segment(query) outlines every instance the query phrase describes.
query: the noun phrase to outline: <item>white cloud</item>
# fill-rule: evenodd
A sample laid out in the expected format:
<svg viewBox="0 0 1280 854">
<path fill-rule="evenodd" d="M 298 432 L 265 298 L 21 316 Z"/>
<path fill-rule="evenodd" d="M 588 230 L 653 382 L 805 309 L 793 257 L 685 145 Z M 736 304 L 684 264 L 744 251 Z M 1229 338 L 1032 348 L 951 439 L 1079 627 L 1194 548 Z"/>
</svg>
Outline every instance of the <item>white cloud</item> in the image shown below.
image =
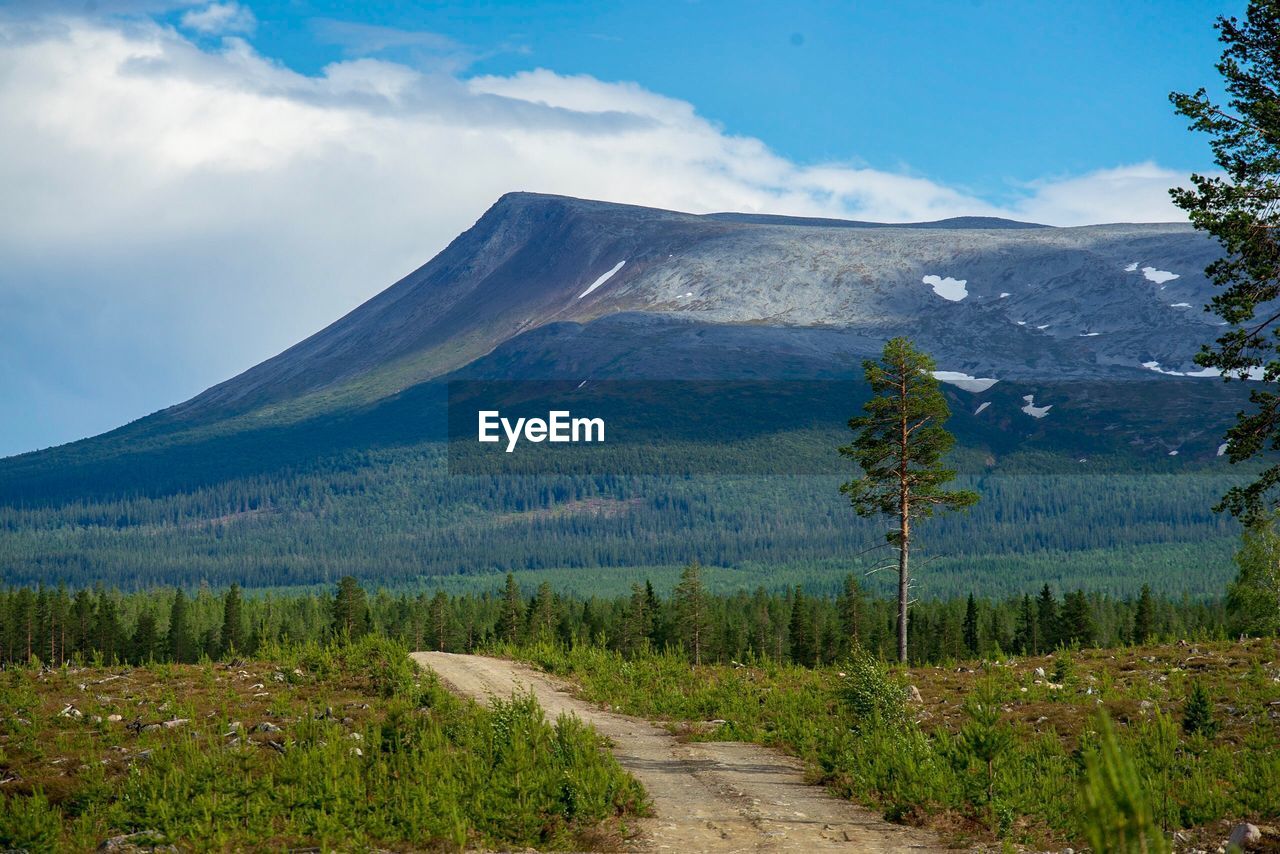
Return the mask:
<svg viewBox="0 0 1280 854">
<path fill-rule="evenodd" d="M 203 8 L 190 10 L 183 14 L 181 21 L 183 27 L 208 35 L 216 35 L 234 33 L 248 34 L 254 31 L 257 23 L 255 17 L 250 9 L 231 0 L 225 3 L 214 2 Z"/>
<path fill-rule="evenodd" d="M 1082 176 L 1046 180 L 1030 184 L 1031 195 L 1012 207 L 1025 218 L 1057 225 L 1089 224 L 1121 222 L 1156 222 L 1185 221 L 1186 215 L 1173 204 L 1168 194 L 1168 188 L 1187 182 L 1187 175 L 1148 162 L 1092 172 Z"/>
<path fill-rule="evenodd" d="M 182 17 L 185 29 L 223 35 L 216 48 L 202 48 L 177 29 L 139 20 L 108 22 L 74 18 L 0 19 L 0 255 L 0 308 L 21 299 L 58 307 L 57 324 L 38 312 L 0 312 L 0 397 L 11 403 L 0 414 L 0 454 L 95 432 L 184 398 L 279 351 L 326 324 L 432 256 L 506 191 L 533 190 L 700 212 L 729 210 L 903 221 L 971 214 L 1015 216 L 1054 224 L 1176 218 L 1163 193 L 1180 176 L 1144 164 L 1034 185 L 1019 202 L 1002 208 L 925 178 L 839 164 L 797 165 L 759 141 L 727 133 L 688 104 L 639 87 L 543 70 L 467 79 L 437 67 L 430 72 L 382 59 L 357 58 L 330 65 L 315 77 L 296 73 L 227 33 L 252 29 L 252 11 L 232 2 L 211 4 Z M 29 432 L 30 409 L 51 398 L 84 408 L 59 431 Z M 66 355 L 47 364 L 20 355 L 33 342 Z"/>
</svg>

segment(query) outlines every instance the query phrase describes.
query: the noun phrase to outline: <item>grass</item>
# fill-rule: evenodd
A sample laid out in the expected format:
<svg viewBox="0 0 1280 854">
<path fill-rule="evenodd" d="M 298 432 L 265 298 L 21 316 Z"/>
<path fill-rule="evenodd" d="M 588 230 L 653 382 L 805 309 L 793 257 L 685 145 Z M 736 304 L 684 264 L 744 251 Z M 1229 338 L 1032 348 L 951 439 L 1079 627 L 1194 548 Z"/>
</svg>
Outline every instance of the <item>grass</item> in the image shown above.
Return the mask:
<svg viewBox="0 0 1280 854">
<path fill-rule="evenodd" d="M 326 850 L 460 850 L 465 847 L 591 847 L 625 837 L 629 821 L 647 810 L 644 792 L 616 763 L 598 736 L 572 718 L 549 723 L 530 695 L 481 707 L 448 694 L 431 674 L 417 671 L 398 644 L 371 639 L 357 643 L 272 649 L 250 662 L 122 668 L 12 668 L 0 674 L 0 847 L 36 851 L 88 851 L 110 837 L 147 831 L 149 839 L 195 852 L 316 846 Z"/>
<path fill-rule="evenodd" d="M 1145 813 L 1182 848 L 1200 844 L 1216 849 L 1237 820 L 1274 825 L 1280 817 L 1280 641 L 1273 639 L 1070 652 L 1037 658 L 963 663 L 882 673 L 876 663 L 860 659 L 817 671 L 759 660 L 744 665 L 691 667 L 680 654 L 651 652 L 629 659 L 596 648 L 535 647 L 505 651 L 577 682 L 584 697 L 631 714 L 667 721 L 672 730 L 694 740 L 743 740 L 779 747 L 806 759 L 813 778 L 838 794 L 877 807 L 888 819 L 933 827 L 959 842 L 1005 841 L 1037 847 L 1081 845 L 1091 837 L 1090 811 L 1081 790 L 1094 791 L 1088 768 L 1100 769 L 1116 751 L 1133 766 L 1142 789 L 1131 794 Z M 1210 736 L 1182 731 L 1183 708 L 1193 684 L 1200 684 L 1211 699 L 1216 731 Z M 902 702 L 907 684 L 917 687 L 921 702 Z M 1114 746 L 1101 737 L 1114 723 Z"/>
</svg>

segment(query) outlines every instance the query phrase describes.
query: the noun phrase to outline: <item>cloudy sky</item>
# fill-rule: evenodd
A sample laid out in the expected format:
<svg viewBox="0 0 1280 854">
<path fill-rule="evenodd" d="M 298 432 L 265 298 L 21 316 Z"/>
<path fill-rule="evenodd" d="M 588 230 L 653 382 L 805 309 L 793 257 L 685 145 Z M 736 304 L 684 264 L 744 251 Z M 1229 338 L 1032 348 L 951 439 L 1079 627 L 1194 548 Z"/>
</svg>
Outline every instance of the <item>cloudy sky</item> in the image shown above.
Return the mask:
<svg viewBox="0 0 1280 854">
<path fill-rule="evenodd" d="M 1211 2 L 814 2 L 529 2 L 352 4 L 338 0 L 189 3 L 172 0 L 0 0 L 0 456 L 99 433 L 191 396 L 314 332 L 424 262 L 508 190 L 552 192 L 693 211 L 742 210 L 906 221 L 991 213 L 1059 225 L 1179 219 L 1166 189 L 1210 165 L 1208 151 L 1168 109 L 1167 92 L 1213 84 L 1214 17 L 1243 5 Z"/>
</svg>

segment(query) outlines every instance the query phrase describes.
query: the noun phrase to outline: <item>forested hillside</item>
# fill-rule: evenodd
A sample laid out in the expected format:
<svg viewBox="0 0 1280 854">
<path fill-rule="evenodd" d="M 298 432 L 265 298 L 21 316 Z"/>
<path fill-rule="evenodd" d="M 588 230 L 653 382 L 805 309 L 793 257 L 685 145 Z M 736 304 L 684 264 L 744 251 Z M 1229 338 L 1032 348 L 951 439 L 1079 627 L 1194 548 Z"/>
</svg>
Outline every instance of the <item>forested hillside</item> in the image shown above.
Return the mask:
<svg viewBox="0 0 1280 854">
<path fill-rule="evenodd" d="M 559 578 L 579 593 L 618 593 L 643 571 L 663 583 L 672 567 L 693 560 L 734 573 L 725 586 L 832 590 L 846 571 L 867 571 L 882 563 L 883 524 L 855 517 L 837 490 L 839 476 L 450 476 L 441 446 L 426 444 L 407 448 L 346 454 L 268 476 L 234 478 L 187 492 L 150 497 L 94 499 L 51 505 L 0 504 L 0 578 L 12 584 L 109 584 L 132 590 L 160 584 L 267 587 L 328 583 L 347 573 L 393 588 L 428 583 L 489 585 L 494 572 L 530 573 L 600 567 L 606 570 Z M 1215 596 L 1232 573 L 1230 557 L 1239 529 L 1208 509 L 1233 479 L 1225 467 L 1153 464 L 1148 472 L 1062 473 L 1062 460 L 1029 455 L 1004 459 L 998 472 L 984 473 L 983 459 L 962 460 L 963 481 L 983 495 L 978 506 L 927 525 L 919 593 L 926 598 L 961 595 L 976 587 L 995 597 L 1036 590 L 1045 582 L 1123 595 L 1135 593 L 1144 583 L 1168 595 Z"/>
</svg>

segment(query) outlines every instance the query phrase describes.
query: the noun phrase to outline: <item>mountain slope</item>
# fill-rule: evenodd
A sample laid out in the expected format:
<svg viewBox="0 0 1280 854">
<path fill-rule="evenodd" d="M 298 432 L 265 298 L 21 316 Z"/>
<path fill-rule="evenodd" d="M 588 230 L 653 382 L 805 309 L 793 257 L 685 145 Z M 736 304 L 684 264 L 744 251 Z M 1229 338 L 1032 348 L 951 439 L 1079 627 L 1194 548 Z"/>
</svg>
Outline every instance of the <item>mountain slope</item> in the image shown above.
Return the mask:
<svg viewBox="0 0 1280 854">
<path fill-rule="evenodd" d="M 993 371 L 1050 378 L 1107 376 L 1154 361 L 1169 370 L 1184 369 L 1212 328 L 1202 311 L 1210 290 L 1200 271 L 1213 256 L 1214 246 L 1184 225 L 1128 225 L 1059 229 L 974 218 L 906 227 L 753 216 L 701 216 L 549 196 L 511 193 L 433 260 L 321 332 L 269 360 L 165 413 L 175 422 L 223 418 L 262 408 L 273 411 L 318 394 L 342 405 L 367 402 L 463 366 L 521 333 L 555 322 L 587 322 L 619 312 L 645 312 L 704 323 L 864 330 L 869 341 L 909 332 L 948 369 Z M 924 278 L 967 282 L 959 301 L 943 297 Z"/>
</svg>

